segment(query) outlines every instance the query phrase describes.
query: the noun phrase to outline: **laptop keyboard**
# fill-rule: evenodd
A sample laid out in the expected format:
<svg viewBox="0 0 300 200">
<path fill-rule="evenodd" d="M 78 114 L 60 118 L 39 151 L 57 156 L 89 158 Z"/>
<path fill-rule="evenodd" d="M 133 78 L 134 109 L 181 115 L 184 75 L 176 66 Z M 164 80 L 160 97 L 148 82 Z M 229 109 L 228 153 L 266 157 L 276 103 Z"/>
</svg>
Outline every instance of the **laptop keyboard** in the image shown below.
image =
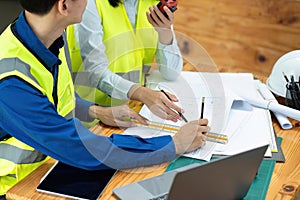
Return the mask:
<svg viewBox="0 0 300 200">
<path fill-rule="evenodd" d="M 167 200 L 168 194 L 163 194 L 163 195 L 153 198 L 149 199 L 152 200 Z"/>
</svg>

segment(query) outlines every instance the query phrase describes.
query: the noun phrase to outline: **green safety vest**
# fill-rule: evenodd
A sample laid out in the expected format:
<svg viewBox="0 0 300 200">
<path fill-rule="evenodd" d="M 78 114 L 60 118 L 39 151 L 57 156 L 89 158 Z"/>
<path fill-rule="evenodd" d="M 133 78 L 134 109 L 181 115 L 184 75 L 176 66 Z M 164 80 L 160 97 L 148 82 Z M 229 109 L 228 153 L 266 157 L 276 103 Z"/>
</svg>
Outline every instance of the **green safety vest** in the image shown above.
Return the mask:
<svg viewBox="0 0 300 200">
<path fill-rule="evenodd" d="M 104 33 L 103 42 L 106 48 L 105 52 L 109 62 L 109 69 L 113 72 L 130 81 L 143 85 L 144 81 L 145 75 L 149 70 L 154 60 L 158 39 L 158 35 L 151 24 L 148 21 L 146 14 L 147 11 L 149 11 L 149 7 L 160 2 L 157 0 L 140 0 L 138 7 L 138 15 L 136 23 L 136 29 L 134 30 L 127 15 L 123 4 L 115 8 L 111 6 L 107 0 L 96 0 L 96 3 L 100 17 L 102 20 L 103 31 Z M 88 87 L 87 80 L 89 76 L 85 74 L 80 54 L 80 48 L 75 39 L 74 26 L 69 26 L 67 30 L 68 40 L 72 63 L 72 69 L 75 74 L 74 79 L 75 88 L 81 97 L 96 103 L 109 106 L 118 105 L 124 102 L 114 99 L 112 99 L 102 92 L 94 88 Z"/>
<path fill-rule="evenodd" d="M 4 47 L 0 52 L 0 80 L 4 79 L 11 76 L 16 76 L 25 81 L 43 94 L 47 96 L 50 102 L 54 103 L 52 95 L 54 81 L 52 75 L 40 62 L 13 34 L 9 25 L 9 27 L 0 35 L 0 46 Z M 0 141 L 0 195 L 4 194 L 13 186 L 46 161 L 48 157 L 13 137 L 8 138 L 8 139 Z M 62 49 L 59 57 L 62 61 L 58 72 L 57 91 L 58 101 L 56 107 L 58 113 L 68 119 L 72 117 L 75 106 L 75 99 L 74 88 L 71 75 L 66 60 L 64 51 Z"/>
</svg>

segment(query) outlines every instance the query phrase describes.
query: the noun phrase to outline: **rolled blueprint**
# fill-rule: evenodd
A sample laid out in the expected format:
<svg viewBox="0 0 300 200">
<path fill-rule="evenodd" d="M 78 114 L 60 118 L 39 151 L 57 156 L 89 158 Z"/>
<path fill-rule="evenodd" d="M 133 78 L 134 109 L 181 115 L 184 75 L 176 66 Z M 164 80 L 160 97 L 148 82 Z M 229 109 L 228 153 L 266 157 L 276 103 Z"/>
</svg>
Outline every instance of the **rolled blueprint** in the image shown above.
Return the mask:
<svg viewBox="0 0 300 200">
<path fill-rule="evenodd" d="M 267 87 L 267 86 L 259 81 L 257 81 L 258 90 L 265 100 L 270 101 L 271 101 L 278 104 L 278 102 L 274 96 Z M 288 118 L 286 116 L 288 115 L 276 112 L 272 112 L 274 113 L 274 115 L 282 128 L 283 129 L 291 129 L 292 127 L 292 125 Z"/>
<path fill-rule="evenodd" d="M 273 112 L 279 113 L 286 116 L 296 120 L 300 121 L 300 111 L 283 105 L 276 103 L 272 101 L 265 100 L 259 99 L 255 99 L 245 98 L 246 101 L 252 105 L 257 107 L 267 109 Z"/>
</svg>

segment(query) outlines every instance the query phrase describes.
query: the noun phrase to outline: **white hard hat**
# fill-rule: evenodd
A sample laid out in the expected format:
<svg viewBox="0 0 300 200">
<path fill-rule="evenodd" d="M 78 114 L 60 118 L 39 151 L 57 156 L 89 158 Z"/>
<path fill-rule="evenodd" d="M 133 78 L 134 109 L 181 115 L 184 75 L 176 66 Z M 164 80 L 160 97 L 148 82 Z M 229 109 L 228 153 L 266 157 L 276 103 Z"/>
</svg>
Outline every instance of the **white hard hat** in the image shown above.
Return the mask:
<svg viewBox="0 0 300 200">
<path fill-rule="evenodd" d="M 274 65 L 271 73 L 267 80 L 266 84 L 269 89 L 275 94 L 279 96 L 284 97 L 286 96 L 286 86 L 287 82 L 283 75 L 284 73 L 289 80 L 290 82 L 290 77 L 293 75 L 295 79 L 295 83 L 299 81 L 300 73 L 300 50 L 296 50 L 288 53 L 279 58 Z"/>
</svg>

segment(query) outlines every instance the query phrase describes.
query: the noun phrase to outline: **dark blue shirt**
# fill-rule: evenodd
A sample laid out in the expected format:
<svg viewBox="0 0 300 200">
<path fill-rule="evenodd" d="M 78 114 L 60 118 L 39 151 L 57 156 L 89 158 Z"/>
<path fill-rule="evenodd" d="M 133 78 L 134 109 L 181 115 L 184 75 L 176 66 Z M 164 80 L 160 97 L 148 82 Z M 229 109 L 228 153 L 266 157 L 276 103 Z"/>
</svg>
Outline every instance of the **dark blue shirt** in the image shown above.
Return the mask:
<svg viewBox="0 0 300 200">
<path fill-rule="evenodd" d="M 81 124 L 80 120 L 89 120 L 88 113 L 88 108 L 93 103 L 80 99 L 77 95 L 76 104 L 76 116 L 80 118 L 75 118 L 68 120 L 58 114 L 54 105 L 49 101 L 47 97 L 31 86 L 22 80 L 15 77 L 11 77 L 0 81 L 0 133 L 7 133 L 29 145 L 41 152 L 67 164 L 78 167 L 91 170 L 101 169 L 109 167 L 120 169 L 160 163 L 174 159 L 176 155 L 174 144 L 170 136 L 165 136 L 148 139 L 144 139 L 132 136 L 114 134 L 110 137 L 98 136 L 91 132 Z M 40 61 L 53 75 L 55 80 L 57 74 L 57 69 L 61 63 L 57 56 L 61 47 L 63 46 L 63 38 L 58 38 L 48 50 L 35 35 L 26 21 L 24 13 L 23 12 L 12 26 L 12 30 L 17 37 Z"/>
</svg>

